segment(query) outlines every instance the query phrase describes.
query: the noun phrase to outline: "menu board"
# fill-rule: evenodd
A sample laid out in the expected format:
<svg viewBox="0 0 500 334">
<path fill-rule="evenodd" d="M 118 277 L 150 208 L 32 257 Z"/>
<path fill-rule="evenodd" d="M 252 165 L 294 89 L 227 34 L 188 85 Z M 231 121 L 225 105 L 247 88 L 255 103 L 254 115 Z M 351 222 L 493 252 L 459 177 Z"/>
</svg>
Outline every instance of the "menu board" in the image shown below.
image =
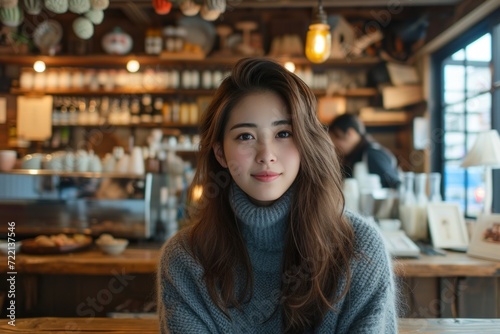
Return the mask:
<svg viewBox="0 0 500 334">
<path fill-rule="evenodd" d="M 17 125 L 18 137 L 25 140 L 41 141 L 49 139 L 52 134 L 52 112 L 53 100 L 52 96 L 43 96 L 39 97 L 25 96 L 19 96 L 17 99 Z"/>
</svg>

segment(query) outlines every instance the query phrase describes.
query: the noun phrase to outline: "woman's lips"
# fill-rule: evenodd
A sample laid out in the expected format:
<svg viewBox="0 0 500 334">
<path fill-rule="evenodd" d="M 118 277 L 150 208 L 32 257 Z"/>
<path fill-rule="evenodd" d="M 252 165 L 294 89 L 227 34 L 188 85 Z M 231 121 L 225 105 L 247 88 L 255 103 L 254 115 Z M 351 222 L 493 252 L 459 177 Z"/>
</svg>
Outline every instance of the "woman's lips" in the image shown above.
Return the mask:
<svg viewBox="0 0 500 334">
<path fill-rule="evenodd" d="M 264 172 L 260 173 L 254 174 L 252 176 L 259 181 L 264 182 L 271 182 L 278 178 L 280 175 L 280 174 L 272 172 Z"/>
</svg>

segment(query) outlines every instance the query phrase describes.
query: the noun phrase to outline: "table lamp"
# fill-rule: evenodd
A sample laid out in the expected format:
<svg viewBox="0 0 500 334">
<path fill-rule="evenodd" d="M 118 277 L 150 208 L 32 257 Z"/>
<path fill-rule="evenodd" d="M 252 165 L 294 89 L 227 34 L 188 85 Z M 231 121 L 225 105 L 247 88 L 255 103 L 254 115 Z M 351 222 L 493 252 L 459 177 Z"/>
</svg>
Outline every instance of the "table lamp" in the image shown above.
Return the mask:
<svg viewBox="0 0 500 334">
<path fill-rule="evenodd" d="M 485 180 L 485 192 L 483 212 L 486 214 L 491 213 L 492 205 L 492 197 L 493 193 L 492 188 L 492 169 L 500 168 L 500 137 L 496 129 L 479 133 L 473 146 L 462 162 L 461 166 L 465 168 L 475 166 L 483 166 L 485 170 L 484 176 Z"/>
</svg>

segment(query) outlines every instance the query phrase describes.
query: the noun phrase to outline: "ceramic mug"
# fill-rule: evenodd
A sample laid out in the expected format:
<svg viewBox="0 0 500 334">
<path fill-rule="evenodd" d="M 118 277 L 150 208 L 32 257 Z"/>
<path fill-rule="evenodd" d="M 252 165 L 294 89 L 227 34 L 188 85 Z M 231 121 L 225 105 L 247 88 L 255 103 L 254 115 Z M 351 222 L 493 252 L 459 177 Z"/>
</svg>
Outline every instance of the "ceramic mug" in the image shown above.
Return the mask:
<svg viewBox="0 0 500 334">
<path fill-rule="evenodd" d="M 87 172 L 89 169 L 90 156 L 89 155 L 86 151 L 82 150 L 78 150 L 76 154 L 75 161 L 75 165 L 74 167 L 75 171 L 80 172 Z"/>
<path fill-rule="evenodd" d="M 103 167 L 100 159 L 99 156 L 95 155 L 93 155 L 90 160 L 89 163 L 89 171 L 95 173 L 100 173 L 103 171 Z"/>
<path fill-rule="evenodd" d="M 21 159 L 21 168 L 24 169 L 41 169 L 42 165 L 43 154 L 39 153 L 35 153 L 33 154 L 29 154 L 25 156 Z"/>
<path fill-rule="evenodd" d="M 145 173 L 145 168 L 143 156 L 142 148 L 138 146 L 137 146 L 133 148 L 130 160 L 130 163 L 129 172 L 133 174 L 137 174 L 141 175 Z"/>
</svg>

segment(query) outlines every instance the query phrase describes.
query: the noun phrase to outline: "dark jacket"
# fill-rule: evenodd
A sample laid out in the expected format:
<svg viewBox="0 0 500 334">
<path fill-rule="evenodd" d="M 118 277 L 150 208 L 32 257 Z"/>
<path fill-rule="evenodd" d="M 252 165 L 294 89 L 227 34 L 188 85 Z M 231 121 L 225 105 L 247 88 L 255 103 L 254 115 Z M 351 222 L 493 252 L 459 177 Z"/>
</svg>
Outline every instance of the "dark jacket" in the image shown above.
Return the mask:
<svg viewBox="0 0 500 334">
<path fill-rule="evenodd" d="M 363 137 L 361 141 L 351 154 L 347 155 L 341 159 L 343 167 L 343 176 L 346 178 L 353 177 L 353 169 L 355 164 L 365 159 L 368 166 L 368 170 L 370 174 L 376 174 L 380 176 L 382 187 L 397 189 L 401 182 L 398 174 L 397 161 L 393 154 L 376 142 Z"/>
</svg>

